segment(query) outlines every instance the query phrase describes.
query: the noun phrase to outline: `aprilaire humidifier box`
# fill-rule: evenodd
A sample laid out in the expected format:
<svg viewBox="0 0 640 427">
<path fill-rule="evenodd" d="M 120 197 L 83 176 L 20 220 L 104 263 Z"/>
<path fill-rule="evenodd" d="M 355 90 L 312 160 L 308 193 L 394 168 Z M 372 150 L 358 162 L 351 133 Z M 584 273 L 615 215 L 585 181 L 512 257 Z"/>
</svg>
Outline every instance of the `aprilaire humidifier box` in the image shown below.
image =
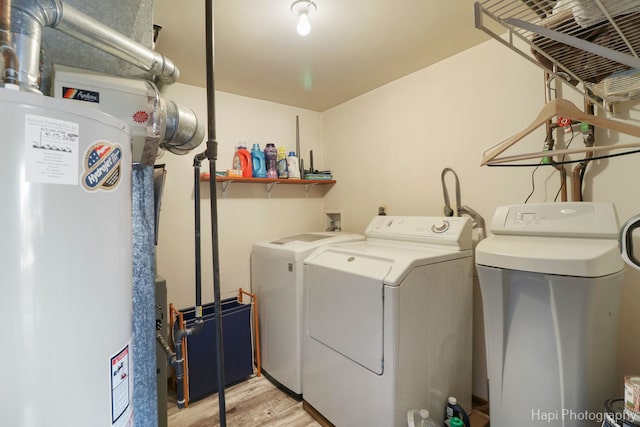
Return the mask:
<svg viewBox="0 0 640 427">
<path fill-rule="evenodd" d="M 138 161 L 141 157 L 142 151 L 147 133 L 147 122 L 151 111 L 149 103 L 157 102 L 156 95 L 156 89 L 148 81 L 106 75 L 91 71 L 53 64 L 52 97 L 80 101 L 87 107 L 97 109 L 114 116 L 125 122 L 131 130 L 133 147 L 133 160 Z"/>
</svg>

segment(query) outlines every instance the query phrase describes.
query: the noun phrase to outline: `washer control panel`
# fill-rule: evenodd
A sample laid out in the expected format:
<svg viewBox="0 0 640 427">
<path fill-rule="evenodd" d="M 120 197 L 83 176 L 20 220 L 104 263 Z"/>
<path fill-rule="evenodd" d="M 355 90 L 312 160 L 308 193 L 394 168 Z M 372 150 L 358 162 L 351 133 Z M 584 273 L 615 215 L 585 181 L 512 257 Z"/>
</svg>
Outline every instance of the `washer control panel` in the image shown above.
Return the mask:
<svg viewBox="0 0 640 427">
<path fill-rule="evenodd" d="M 506 206 L 500 207 L 496 210 L 491 226 L 491 233 L 496 234 L 531 235 L 562 237 L 596 237 L 609 238 L 617 236 L 619 227 L 616 213 L 613 205 L 609 203 L 577 202 L 561 202 L 557 203 L 538 203 Z"/>
<path fill-rule="evenodd" d="M 373 238 L 434 244 L 458 247 L 462 250 L 471 248 L 471 217 L 436 217 L 414 216 L 375 216 L 364 233 L 369 238 Z"/>
</svg>

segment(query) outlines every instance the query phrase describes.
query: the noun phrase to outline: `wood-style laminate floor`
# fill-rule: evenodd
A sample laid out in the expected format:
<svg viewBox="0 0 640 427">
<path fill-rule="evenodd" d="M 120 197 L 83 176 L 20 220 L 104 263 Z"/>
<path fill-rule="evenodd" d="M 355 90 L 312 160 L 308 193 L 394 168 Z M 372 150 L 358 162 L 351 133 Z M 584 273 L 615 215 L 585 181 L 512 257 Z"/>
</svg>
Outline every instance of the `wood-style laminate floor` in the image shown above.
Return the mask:
<svg viewBox="0 0 640 427">
<path fill-rule="evenodd" d="M 225 390 L 226 424 L 230 427 L 276 426 L 289 427 L 319 427 L 322 425 L 317 422 L 303 409 L 301 401 L 297 401 L 293 398 L 280 390 L 264 377 L 253 376 L 248 380 L 229 387 Z M 219 401 L 217 393 L 206 398 L 190 404 L 186 409 L 177 410 L 174 397 L 169 397 L 168 418 L 168 427 L 213 427 L 219 425 Z"/>
<path fill-rule="evenodd" d="M 225 390 L 226 424 L 230 427 L 257 427 L 261 426 L 280 427 L 322 427 L 330 424 L 317 422 L 303 407 L 303 402 L 297 401 L 276 387 L 267 379 L 263 376 L 253 376 L 248 380 L 229 387 Z M 219 416 L 219 402 L 217 393 L 206 398 L 190 404 L 187 408 L 179 410 L 176 405 L 174 396 L 170 393 L 168 404 L 168 427 L 214 427 L 220 425 Z M 471 427 L 488 427 L 489 419 L 484 413 L 474 410 L 470 416 Z"/>
</svg>

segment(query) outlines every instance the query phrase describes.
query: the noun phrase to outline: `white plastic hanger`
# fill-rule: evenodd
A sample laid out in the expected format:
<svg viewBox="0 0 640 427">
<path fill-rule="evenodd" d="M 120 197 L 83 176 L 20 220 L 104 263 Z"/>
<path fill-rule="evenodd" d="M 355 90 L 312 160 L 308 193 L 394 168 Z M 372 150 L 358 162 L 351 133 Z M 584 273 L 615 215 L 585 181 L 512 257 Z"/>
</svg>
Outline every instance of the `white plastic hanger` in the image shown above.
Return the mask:
<svg viewBox="0 0 640 427">
<path fill-rule="evenodd" d="M 524 129 L 510 137 L 488 152 L 483 158 L 481 165 L 488 165 L 530 159 L 578 153 L 593 152 L 615 149 L 634 148 L 640 147 L 640 142 L 624 144 L 585 147 L 570 149 L 562 149 L 547 151 L 539 151 L 525 154 L 497 157 L 514 144 L 554 117 L 558 116 L 580 122 L 585 122 L 597 127 L 605 128 L 640 138 L 640 128 L 617 121 L 599 117 L 583 112 L 570 101 L 563 99 L 555 99 L 544 106 L 534 121 Z"/>
</svg>

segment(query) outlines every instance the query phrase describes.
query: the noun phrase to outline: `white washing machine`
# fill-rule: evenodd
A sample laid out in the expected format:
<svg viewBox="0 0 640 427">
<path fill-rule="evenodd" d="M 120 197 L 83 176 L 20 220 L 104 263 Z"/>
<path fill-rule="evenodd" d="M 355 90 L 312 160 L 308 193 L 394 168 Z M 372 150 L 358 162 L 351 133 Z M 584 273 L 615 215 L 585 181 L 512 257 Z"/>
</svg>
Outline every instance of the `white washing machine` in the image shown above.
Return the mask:
<svg viewBox="0 0 640 427">
<path fill-rule="evenodd" d="M 307 321 L 303 357 L 304 401 L 337 426 L 405 426 L 407 410 L 414 408 L 427 408 L 436 420 L 443 416 L 448 396 L 455 396 L 464 408 L 471 409 L 472 325 L 472 248 L 471 219 L 464 217 L 413 217 L 377 216 L 371 222 L 365 232 L 367 239 L 363 241 L 321 247 L 304 260 L 304 279 Z"/>
<path fill-rule="evenodd" d="M 252 292 L 257 295 L 261 354 L 261 366 L 265 376 L 279 385 L 295 397 L 302 398 L 302 371 L 303 305 L 303 260 L 313 251 L 323 245 L 364 239 L 363 235 L 340 232 L 309 232 L 279 238 L 254 244 L 251 253 L 251 280 Z"/>
<path fill-rule="evenodd" d="M 567 427 L 600 426 L 603 403 L 618 392 L 615 367 L 618 312 L 623 275 L 623 263 L 617 245 L 618 221 L 613 205 L 606 203 L 564 202 L 505 206 L 497 209 L 491 227 L 492 236 L 480 242 L 476 249 L 476 261 L 483 300 L 491 424 L 497 426 L 560 426 Z"/>
</svg>

